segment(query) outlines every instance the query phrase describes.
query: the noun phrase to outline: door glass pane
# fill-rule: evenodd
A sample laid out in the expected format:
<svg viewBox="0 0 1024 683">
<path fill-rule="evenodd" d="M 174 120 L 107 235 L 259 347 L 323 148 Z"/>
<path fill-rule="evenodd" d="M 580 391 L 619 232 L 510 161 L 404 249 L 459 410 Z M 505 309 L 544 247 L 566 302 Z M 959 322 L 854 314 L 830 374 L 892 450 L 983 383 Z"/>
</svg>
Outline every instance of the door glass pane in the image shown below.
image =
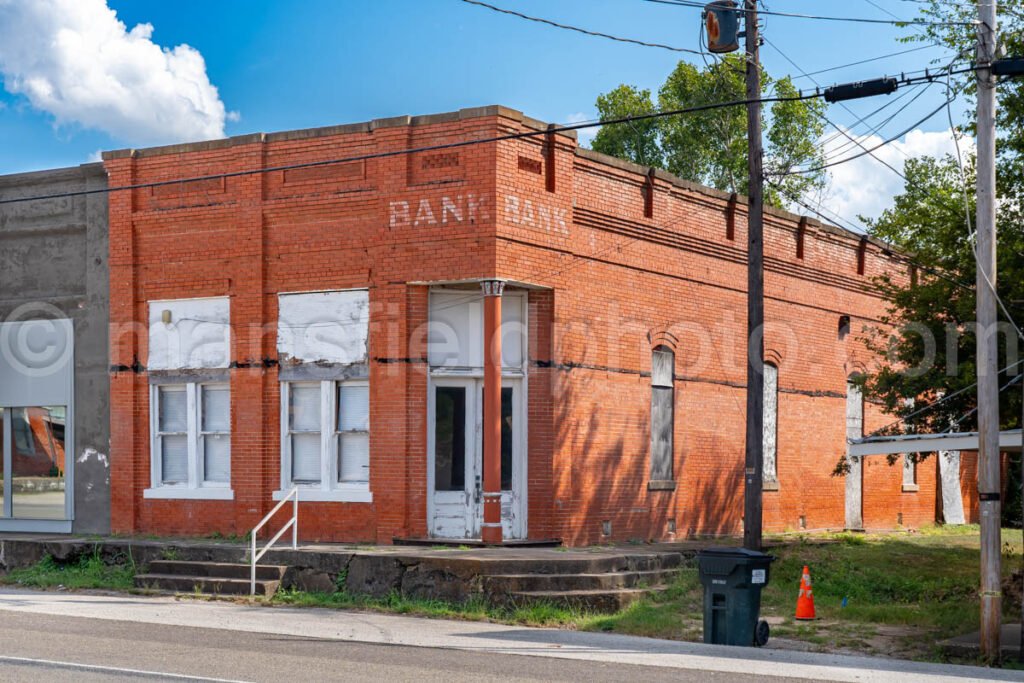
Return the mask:
<svg viewBox="0 0 1024 683">
<path fill-rule="evenodd" d="M 291 424 L 290 428 L 294 431 L 319 431 L 321 427 L 320 407 L 321 403 L 321 389 L 319 384 L 313 385 L 302 385 L 294 384 L 289 387 L 289 394 L 290 400 L 289 404 Z"/>
<path fill-rule="evenodd" d="M 338 455 L 339 459 L 338 468 L 339 482 L 348 483 L 363 483 L 368 482 L 369 460 L 369 435 L 365 432 L 344 432 L 339 437 Z"/>
<path fill-rule="evenodd" d="M 161 432 L 182 433 L 187 432 L 187 396 L 184 385 L 180 387 L 160 387 L 159 392 L 159 424 L 157 429 Z"/>
<path fill-rule="evenodd" d="M 513 469 L 513 389 L 509 387 L 503 387 L 501 393 L 501 491 L 512 491 Z M 482 463 L 483 453 L 486 453 L 486 430 L 482 429 L 481 452 L 479 460 L 481 464 L 481 473 L 483 470 Z M 484 399 L 483 390 L 481 390 L 481 404 L 486 408 L 486 403 Z"/>
<path fill-rule="evenodd" d="M 501 397 L 501 490 L 508 491 L 512 490 L 513 446 L 513 388 L 502 388 Z"/>
<path fill-rule="evenodd" d="M 12 513 L 14 517 L 30 519 L 65 519 L 65 432 L 66 410 L 63 406 L 11 408 L 13 434 L 11 471 L 12 475 Z"/>
<path fill-rule="evenodd" d="M 435 445 L 435 491 L 461 491 L 465 489 L 466 406 L 466 389 L 461 387 L 437 387 L 435 391 L 435 423 L 434 427 Z"/>
<path fill-rule="evenodd" d="M 202 432 L 230 432 L 230 393 L 227 386 L 202 386 L 202 404 L 203 408 L 202 423 Z"/>
<path fill-rule="evenodd" d="M 291 435 L 292 475 L 292 483 L 321 483 L 321 441 L 320 432 L 315 433 L 299 433 Z"/>
<path fill-rule="evenodd" d="M 338 431 L 369 431 L 369 416 L 368 393 L 369 387 L 365 385 L 358 385 L 340 384 L 338 398 Z"/>
<path fill-rule="evenodd" d="M 160 437 L 162 460 L 162 483 L 167 484 L 182 484 L 188 482 L 188 457 L 187 436 L 183 434 L 176 435 L 164 435 Z"/>
</svg>

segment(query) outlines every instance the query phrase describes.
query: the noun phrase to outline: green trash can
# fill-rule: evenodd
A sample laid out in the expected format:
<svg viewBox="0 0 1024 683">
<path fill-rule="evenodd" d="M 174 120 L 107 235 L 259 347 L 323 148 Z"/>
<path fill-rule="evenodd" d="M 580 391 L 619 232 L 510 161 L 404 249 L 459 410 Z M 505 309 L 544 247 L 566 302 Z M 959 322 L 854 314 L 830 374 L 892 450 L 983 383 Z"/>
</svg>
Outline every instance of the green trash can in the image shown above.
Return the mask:
<svg viewBox="0 0 1024 683">
<path fill-rule="evenodd" d="M 698 553 L 699 574 L 704 590 L 704 643 L 745 646 L 763 646 L 768 641 L 769 629 L 767 622 L 759 620 L 761 590 L 768 583 L 770 564 L 775 558 L 770 555 L 743 548 L 709 548 Z"/>
</svg>

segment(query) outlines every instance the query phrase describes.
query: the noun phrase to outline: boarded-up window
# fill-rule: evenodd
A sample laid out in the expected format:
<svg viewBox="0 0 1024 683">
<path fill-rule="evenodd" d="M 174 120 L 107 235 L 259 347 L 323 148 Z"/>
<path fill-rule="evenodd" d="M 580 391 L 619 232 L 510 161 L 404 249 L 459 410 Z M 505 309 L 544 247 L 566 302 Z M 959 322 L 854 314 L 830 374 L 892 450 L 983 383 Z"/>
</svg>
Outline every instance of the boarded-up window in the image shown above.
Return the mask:
<svg viewBox="0 0 1024 683">
<path fill-rule="evenodd" d="M 216 298 L 149 301 L 149 336 L 147 370 L 165 370 L 215 368 L 228 368 L 230 356 L 230 334 L 229 301 L 227 297 Z"/>
<path fill-rule="evenodd" d="M 763 482 L 777 482 L 777 435 L 778 413 L 778 368 L 771 364 L 764 364 L 763 401 L 764 416 L 763 423 Z"/>
<path fill-rule="evenodd" d="M 329 363 L 348 365 L 367 362 L 369 303 L 367 290 L 347 290 L 342 291 L 318 292 L 280 295 L 277 341 L 279 354 L 283 361 L 294 363 Z"/>
<path fill-rule="evenodd" d="M 428 360 L 431 367 L 437 369 L 474 369 L 483 367 L 484 351 L 483 328 L 483 298 L 477 289 L 464 291 L 446 290 L 433 290 L 430 294 L 428 336 Z M 523 365 L 526 334 L 522 293 L 506 290 L 502 300 L 502 364 L 505 369 L 521 369 Z"/>
<path fill-rule="evenodd" d="M 905 454 L 903 457 L 903 487 L 906 489 L 911 489 L 917 485 L 916 476 L 916 464 L 910 455 Z"/>
<path fill-rule="evenodd" d="M 652 354 L 651 444 L 651 466 L 650 476 L 652 481 L 667 481 L 673 479 L 673 463 L 674 405 L 674 353 L 665 347 L 657 347 Z"/>
</svg>

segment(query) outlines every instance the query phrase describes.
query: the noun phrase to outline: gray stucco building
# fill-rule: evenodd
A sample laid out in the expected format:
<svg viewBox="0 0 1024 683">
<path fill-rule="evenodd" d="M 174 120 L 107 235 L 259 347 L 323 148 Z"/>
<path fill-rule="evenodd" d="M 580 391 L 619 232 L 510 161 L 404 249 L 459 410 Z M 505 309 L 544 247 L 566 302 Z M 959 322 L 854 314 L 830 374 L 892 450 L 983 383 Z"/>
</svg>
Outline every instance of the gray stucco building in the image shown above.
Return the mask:
<svg viewBox="0 0 1024 683">
<path fill-rule="evenodd" d="M 110 527 L 108 331 L 109 311 L 108 226 L 107 176 L 101 163 L 0 177 L 0 449 L 3 455 L 0 531 L 33 531 L 106 533 Z M 88 191 L 99 192 L 12 203 L 4 200 Z"/>
</svg>

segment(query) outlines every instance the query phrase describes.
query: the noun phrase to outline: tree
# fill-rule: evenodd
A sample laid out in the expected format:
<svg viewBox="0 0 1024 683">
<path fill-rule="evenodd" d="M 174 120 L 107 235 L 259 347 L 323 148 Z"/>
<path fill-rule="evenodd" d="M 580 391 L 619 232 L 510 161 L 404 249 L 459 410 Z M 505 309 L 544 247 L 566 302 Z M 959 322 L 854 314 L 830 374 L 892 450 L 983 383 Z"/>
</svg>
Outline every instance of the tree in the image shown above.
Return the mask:
<svg viewBox="0 0 1024 683">
<path fill-rule="evenodd" d="M 595 150 L 645 165 L 660 166 L 680 177 L 728 192 L 746 193 L 748 188 L 747 159 L 746 110 L 742 105 L 655 119 L 606 125 L 599 130 L 592 145 Z M 742 56 L 730 55 L 703 68 L 681 61 L 659 89 L 657 108 L 649 91 L 624 84 L 598 97 L 596 105 L 602 121 L 628 116 L 745 99 L 745 62 Z M 776 102 L 765 108 L 765 172 L 769 174 L 788 171 L 801 162 L 816 165 L 822 158 L 819 140 L 824 130 L 824 103 L 818 100 Z M 772 186 L 766 186 L 766 200 L 773 205 L 784 205 L 783 196 L 798 196 L 825 185 L 824 171 L 780 177 L 781 193 Z M 788 77 L 776 80 L 764 73 L 761 91 L 785 98 L 799 94 Z"/>
<path fill-rule="evenodd" d="M 905 167 L 906 187 L 879 219 L 869 222 L 871 234 L 896 245 L 920 264 L 916 281 L 902 282 L 882 277 L 877 282 L 892 304 L 882 324 L 896 331 L 891 334 L 878 327 L 868 331 L 868 345 L 879 354 L 879 366 L 858 379 L 868 400 L 878 401 L 897 421 L 886 432 L 919 431 L 976 430 L 976 340 L 973 329 L 976 316 L 975 278 L 976 270 L 969 225 L 975 217 L 972 159 L 964 159 L 966 177 L 962 179 L 957 158 L 909 160 Z M 1004 80 L 999 84 L 997 184 L 998 232 L 997 252 L 999 273 L 997 293 L 1014 321 L 1024 325 L 1024 211 L 1024 79 Z M 974 27 L 950 22 L 968 22 L 975 18 L 973 6 L 930 0 L 922 7 L 922 19 L 947 23 L 918 28 L 905 40 L 935 42 L 950 47 L 966 61 L 974 48 Z M 1023 364 L 1001 373 L 1000 420 L 1003 430 L 1021 426 L 1022 401 L 1020 384 L 1010 385 L 1024 370 Z M 1000 41 L 1010 55 L 1024 55 L 1024 12 L 1014 7 L 1002 7 Z M 999 363 L 1004 368 L 1018 361 L 1021 340 L 1002 311 Z M 953 92 L 972 98 L 975 91 L 973 74 L 967 73 L 952 81 Z M 1020 503 L 1013 495 L 1004 508 L 1004 522 L 1020 524 Z M 1017 468 L 1012 467 L 1009 491 L 1018 493 Z M 949 398 L 917 416 L 909 415 L 943 397 Z M 962 126 L 962 132 L 974 132 L 974 122 L 971 118 Z"/>
</svg>

